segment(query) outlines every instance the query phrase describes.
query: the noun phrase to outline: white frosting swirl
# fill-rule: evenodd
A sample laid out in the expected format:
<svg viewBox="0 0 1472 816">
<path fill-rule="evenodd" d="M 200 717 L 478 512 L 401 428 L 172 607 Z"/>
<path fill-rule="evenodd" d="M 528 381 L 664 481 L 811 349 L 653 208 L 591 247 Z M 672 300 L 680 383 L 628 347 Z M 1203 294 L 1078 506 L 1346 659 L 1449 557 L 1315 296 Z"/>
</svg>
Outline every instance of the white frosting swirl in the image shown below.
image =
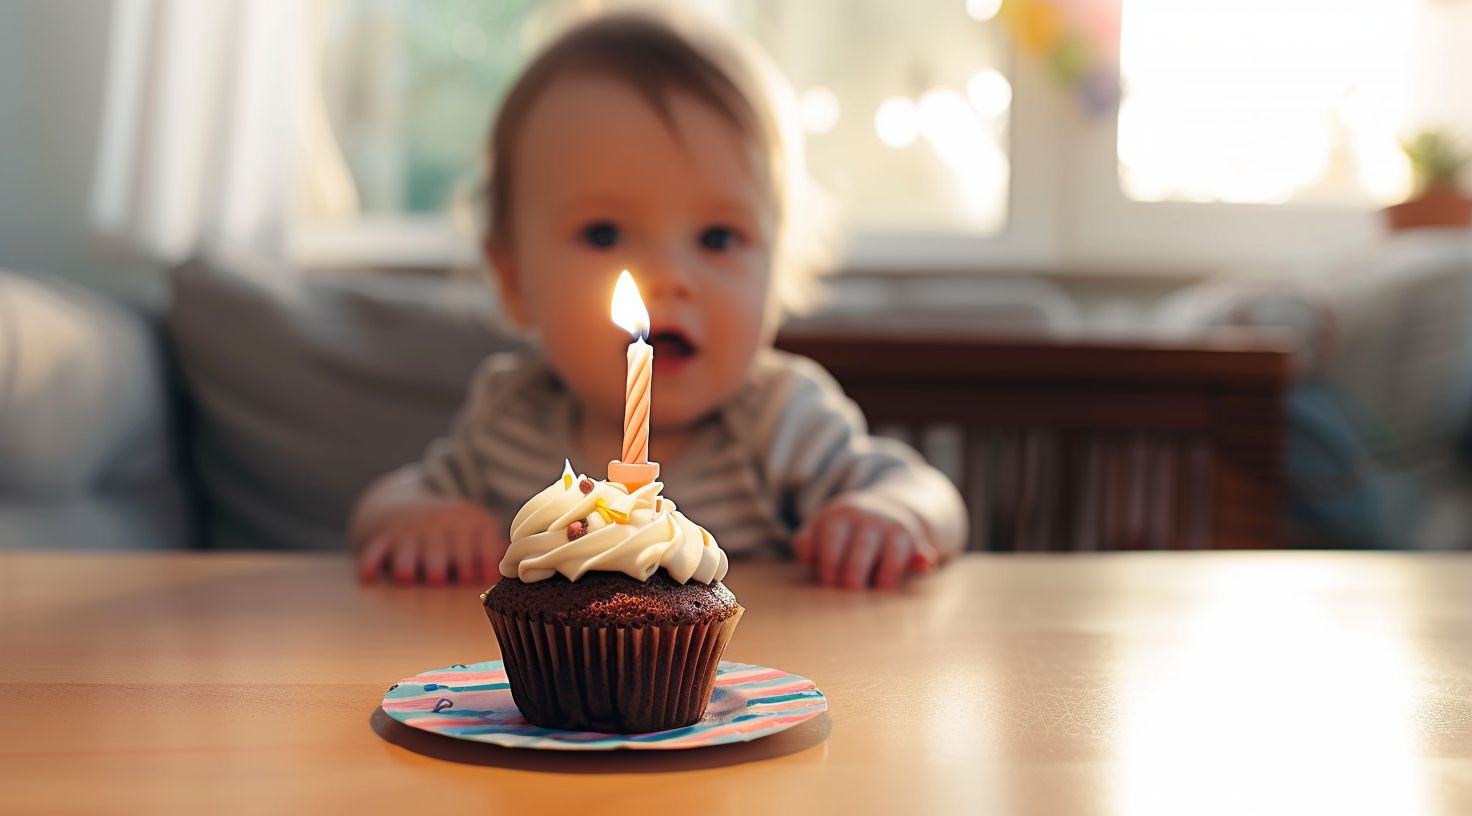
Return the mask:
<svg viewBox="0 0 1472 816">
<path fill-rule="evenodd" d="M 576 477 L 568 487 L 562 478 L 528 500 L 515 517 L 510 528 L 510 545 L 500 565 L 500 574 L 527 582 L 541 581 L 559 572 L 573 582 L 590 570 L 620 572 L 643 582 L 661 567 L 679 584 L 692 580 L 707 584 L 723 579 L 728 569 L 728 559 L 709 532 L 687 519 L 671 500 L 659 496 L 663 483 L 653 481 L 630 494 L 621 483 L 593 480 L 593 491 L 584 495 L 578 484 L 584 477 Z M 568 526 L 578 520 L 587 523 L 588 533 L 569 541 Z M 598 511 L 598 500 L 604 501 L 612 522 Z"/>
</svg>

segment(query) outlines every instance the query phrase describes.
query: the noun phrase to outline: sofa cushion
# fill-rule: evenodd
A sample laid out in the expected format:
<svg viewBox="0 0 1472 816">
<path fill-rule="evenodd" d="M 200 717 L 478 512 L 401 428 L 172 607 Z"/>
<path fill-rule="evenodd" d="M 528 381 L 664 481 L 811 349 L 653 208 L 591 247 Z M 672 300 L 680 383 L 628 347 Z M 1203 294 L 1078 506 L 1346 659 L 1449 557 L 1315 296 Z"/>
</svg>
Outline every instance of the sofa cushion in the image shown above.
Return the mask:
<svg viewBox="0 0 1472 816">
<path fill-rule="evenodd" d="M 218 547 L 334 548 L 344 546 L 346 521 L 356 495 L 375 477 L 419 457 L 430 440 L 445 432 L 463 399 L 474 368 L 489 353 L 516 345 L 490 327 L 495 301 L 483 279 L 355 270 L 304 273 L 258 257 L 225 261 L 191 260 L 173 271 L 170 328 L 193 404 L 193 450 L 203 494 L 206 543 Z"/>
<path fill-rule="evenodd" d="M 182 545 L 184 513 L 168 427 L 168 400 L 158 339 L 145 318 L 99 295 L 58 279 L 0 271 L 0 545 L 36 547 L 153 547 Z"/>
<path fill-rule="evenodd" d="M 1299 341 L 1300 378 L 1290 395 L 1288 460 L 1290 521 L 1308 520 L 1303 538 L 1347 546 L 1383 545 L 1432 549 L 1466 549 L 1472 541 L 1472 517 L 1467 502 L 1472 493 L 1467 440 L 1472 439 L 1472 235 L 1463 229 L 1424 230 L 1393 235 L 1369 249 L 1310 268 L 1277 270 L 1275 276 L 1212 281 L 1181 292 L 1161 307 L 1162 325 L 1186 331 L 1205 325 L 1222 324 L 1286 330 Z"/>
</svg>

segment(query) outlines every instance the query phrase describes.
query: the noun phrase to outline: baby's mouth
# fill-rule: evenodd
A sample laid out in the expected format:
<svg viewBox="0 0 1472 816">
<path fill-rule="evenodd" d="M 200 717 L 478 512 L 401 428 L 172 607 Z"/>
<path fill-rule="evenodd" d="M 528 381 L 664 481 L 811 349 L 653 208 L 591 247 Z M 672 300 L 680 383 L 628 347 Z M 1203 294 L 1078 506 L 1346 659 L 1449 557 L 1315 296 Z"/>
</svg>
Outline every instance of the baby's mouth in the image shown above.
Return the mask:
<svg viewBox="0 0 1472 816">
<path fill-rule="evenodd" d="M 698 349 L 692 340 L 683 331 L 666 329 L 652 332 L 647 340 L 653 348 L 653 359 L 656 371 L 664 369 L 677 370 L 692 362 L 698 353 Z"/>
</svg>

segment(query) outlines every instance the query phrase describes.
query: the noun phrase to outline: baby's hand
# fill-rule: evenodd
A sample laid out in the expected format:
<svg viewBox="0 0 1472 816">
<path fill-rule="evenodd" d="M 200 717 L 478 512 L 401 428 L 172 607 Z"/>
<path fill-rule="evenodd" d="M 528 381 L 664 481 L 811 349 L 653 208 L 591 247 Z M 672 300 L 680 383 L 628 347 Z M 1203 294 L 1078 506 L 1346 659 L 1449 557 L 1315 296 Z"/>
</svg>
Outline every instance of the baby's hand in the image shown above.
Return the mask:
<svg viewBox="0 0 1472 816">
<path fill-rule="evenodd" d="M 819 581 L 824 586 L 841 586 L 851 589 L 895 587 L 906 573 L 922 573 L 934 570 L 940 563 L 940 554 L 925 537 L 918 519 L 910 511 L 868 494 L 854 493 L 834 499 L 809 520 L 794 538 L 794 548 L 799 562 L 816 567 Z"/>
<path fill-rule="evenodd" d="M 359 556 L 360 579 L 370 583 L 382 575 L 385 567 L 394 583 L 405 586 L 421 580 L 430 585 L 442 585 L 449 582 L 488 584 L 499 578 L 499 563 L 508 545 L 502 524 L 482 506 L 461 500 L 419 501 L 398 509 L 368 536 Z"/>
</svg>

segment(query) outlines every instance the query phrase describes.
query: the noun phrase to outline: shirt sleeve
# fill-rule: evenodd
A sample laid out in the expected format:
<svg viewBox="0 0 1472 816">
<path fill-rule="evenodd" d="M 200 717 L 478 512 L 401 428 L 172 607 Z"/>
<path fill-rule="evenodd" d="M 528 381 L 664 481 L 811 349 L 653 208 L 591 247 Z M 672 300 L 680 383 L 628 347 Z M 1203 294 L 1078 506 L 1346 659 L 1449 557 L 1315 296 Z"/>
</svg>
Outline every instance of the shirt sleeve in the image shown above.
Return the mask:
<svg viewBox="0 0 1472 816">
<path fill-rule="evenodd" d="M 495 503 L 495 493 L 487 478 L 494 471 L 493 452 L 487 445 L 487 437 L 493 421 L 501 415 L 516 376 L 517 362 L 511 355 L 493 355 L 480 365 L 472 380 L 466 401 L 458 411 L 447 434 L 430 443 L 420 463 L 426 483 L 432 491 L 446 497 L 463 499 L 485 505 Z"/>
<path fill-rule="evenodd" d="M 785 354 L 778 355 L 763 374 L 753 431 L 763 461 L 767 484 L 786 522 L 796 530 L 831 500 L 852 492 L 871 492 L 911 510 L 938 543 L 959 543 L 965 533 L 965 510 L 958 493 L 945 476 L 926 463 L 915 450 L 899 441 L 870 435 L 862 413 L 826 371 L 808 359 Z"/>
</svg>

